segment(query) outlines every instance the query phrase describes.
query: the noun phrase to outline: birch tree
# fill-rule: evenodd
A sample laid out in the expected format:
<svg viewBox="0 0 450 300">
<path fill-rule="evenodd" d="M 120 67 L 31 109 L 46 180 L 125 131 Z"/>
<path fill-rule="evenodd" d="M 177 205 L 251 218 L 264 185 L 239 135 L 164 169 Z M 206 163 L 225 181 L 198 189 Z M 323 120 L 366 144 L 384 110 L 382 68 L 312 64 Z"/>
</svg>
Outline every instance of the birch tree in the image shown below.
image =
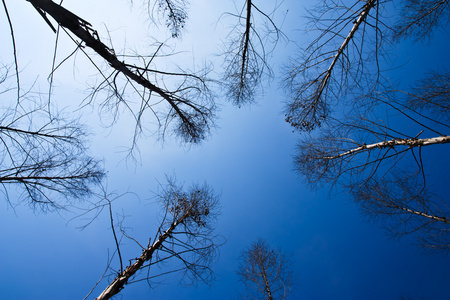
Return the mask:
<svg viewBox="0 0 450 300">
<path fill-rule="evenodd" d="M 86 103 L 93 104 L 100 99 L 99 107 L 101 111 L 113 116 L 115 122 L 121 108 L 128 109 L 135 121 L 135 128 L 132 149 L 135 149 L 137 139 L 149 126 L 162 140 L 170 133 L 184 143 L 199 143 L 206 138 L 213 127 L 217 109 L 215 95 L 211 90 L 212 83 L 219 83 L 208 77 L 211 68 L 206 67 L 197 72 L 178 70 L 161 70 L 157 62 L 166 55 L 164 42 L 156 42 L 153 50 L 146 54 L 140 53 L 136 54 L 120 53 L 113 47 L 114 41 L 105 42 L 88 20 L 65 8 L 63 3 L 58 4 L 50 0 L 27 0 L 36 10 L 43 20 L 57 36 L 63 32 L 75 42 L 75 50 L 70 55 L 81 52 L 93 63 L 99 74 L 100 82 L 92 86 L 91 94 Z M 223 56 L 225 68 L 221 84 L 225 87 L 228 98 L 238 106 L 255 101 L 256 94 L 263 89 L 261 83 L 263 78 L 272 74 L 267 58 L 282 35 L 272 18 L 278 4 L 271 13 L 264 12 L 253 1 L 247 0 L 238 14 L 225 13 L 237 18 L 238 22 L 232 29 L 227 39 Z M 174 38 L 180 37 L 188 18 L 187 8 L 190 1 L 178 0 L 168 1 L 144 1 L 148 8 L 149 17 L 156 22 L 163 20 Z M 68 57 L 59 63 L 54 60 L 50 78 Z M 12 44 L 15 45 L 13 25 L 15 20 L 9 19 Z M 18 56 L 14 49 L 15 64 L 18 71 Z M 155 128 L 147 124 L 157 124 Z M 8 8 L 4 2 L 5 13 Z M 106 66 L 102 67 L 102 59 Z"/>
<path fill-rule="evenodd" d="M 441 28 L 449 21 L 450 5 L 449 1 L 445 0 L 404 0 L 402 4 L 402 9 L 400 13 L 402 17 L 395 25 L 394 37 L 397 39 L 412 38 L 418 41 L 431 38 L 435 30 Z"/>
<path fill-rule="evenodd" d="M 323 129 L 318 133 L 303 137 L 299 142 L 295 161 L 298 172 L 303 175 L 311 186 L 317 188 L 326 184 L 339 185 L 349 192 L 365 214 L 374 220 L 380 221 L 392 236 L 398 237 L 410 233 L 415 233 L 421 246 L 446 252 L 450 249 L 449 230 L 450 212 L 446 196 L 433 191 L 427 180 L 429 173 L 427 166 L 428 156 L 433 155 L 433 147 L 448 147 L 450 136 L 445 134 L 449 128 L 447 123 L 439 121 L 439 118 L 428 117 L 410 106 L 411 101 L 416 102 L 421 96 L 391 91 L 377 99 L 397 111 L 396 115 L 390 114 L 399 124 L 404 123 L 409 124 L 407 130 L 399 131 L 399 128 L 392 128 L 387 120 L 375 114 L 362 113 L 348 118 L 344 121 L 335 120 L 329 128 Z M 398 94 L 405 97 L 401 103 L 394 96 Z M 426 103 L 433 106 L 428 97 Z M 435 89 L 442 91 L 443 85 Z"/>
<path fill-rule="evenodd" d="M 374 220 L 381 221 L 390 234 L 397 237 L 410 233 L 416 234 L 420 245 L 446 252 L 450 249 L 449 236 L 449 213 L 447 197 L 433 190 L 429 184 L 426 154 L 432 155 L 434 147 L 445 147 L 450 140 L 448 133 L 448 114 L 449 76 L 447 71 L 434 71 L 427 74 L 410 89 L 403 89 L 390 83 L 388 72 L 381 71 L 380 66 L 389 58 L 384 48 L 396 46 L 388 39 L 411 38 L 421 41 L 432 36 L 432 30 L 445 22 L 448 8 L 447 1 L 420 1 L 418 6 L 406 0 L 399 5 L 404 14 L 400 14 L 393 25 L 383 15 L 389 2 L 368 1 L 364 2 L 340 2 L 325 3 L 320 9 L 312 11 L 313 28 L 319 31 L 319 35 L 303 53 L 302 59 L 290 61 L 285 82 L 291 99 L 287 106 L 286 121 L 300 132 L 310 132 L 301 137 L 295 162 L 297 169 L 311 186 L 316 188 L 328 184 L 342 187 L 349 192 L 365 214 Z"/>
<path fill-rule="evenodd" d="M 124 269 L 122 260 L 120 260 L 120 268 L 115 277 L 96 299 L 100 300 L 109 299 L 118 293 L 128 285 L 141 281 L 147 281 L 150 285 L 153 280 L 167 274 L 176 273 L 181 273 L 181 280 L 186 284 L 193 284 L 199 281 L 206 284 L 211 284 L 214 278 L 214 274 L 211 268 L 212 264 L 215 260 L 220 243 L 220 238 L 214 234 L 215 220 L 218 213 L 218 197 L 208 185 L 196 185 L 186 188 L 178 184 L 172 179 L 168 179 L 167 183 L 157 195 L 162 207 L 162 218 L 153 238 L 144 246 L 136 240 L 130 237 L 122 230 L 123 234 L 137 244 L 143 250 L 138 257 L 130 260 L 130 264 Z M 117 250 L 120 254 L 120 245 Z"/>
<path fill-rule="evenodd" d="M 344 1 L 325 1 L 310 11 L 310 22 L 308 29 L 312 32 L 319 32 L 309 46 L 299 51 L 297 57 L 291 57 L 285 67 L 285 75 L 283 81 L 284 87 L 289 100 L 286 106 L 286 121 L 297 130 L 309 132 L 322 126 L 329 116 L 330 112 L 339 102 L 343 103 L 342 97 L 347 93 L 352 93 L 363 88 L 366 93 L 377 86 L 379 73 L 377 69 L 369 65 L 370 61 L 378 61 L 382 49 L 380 43 L 383 27 L 379 22 L 378 17 L 379 4 L 374 0 L 367 1 L 355 1 L 348 3 Z"/>
<path fill-rule="evenodd" d="M 278 299 L 286 299 L 291 292 L 293 281 L 293 270 L 292 263 L 289 256 L 279 250 L 272 249 L 266 241 L 260 239 L 250 245 L 250 247 L 243 252 L 240 258 L 240 264 L 237 273 L 241 281 L 244 285 L 246 289 L 246 294 L 242 297 L 245 299 L 265 299 L 269 300 Z"/>
</svg>

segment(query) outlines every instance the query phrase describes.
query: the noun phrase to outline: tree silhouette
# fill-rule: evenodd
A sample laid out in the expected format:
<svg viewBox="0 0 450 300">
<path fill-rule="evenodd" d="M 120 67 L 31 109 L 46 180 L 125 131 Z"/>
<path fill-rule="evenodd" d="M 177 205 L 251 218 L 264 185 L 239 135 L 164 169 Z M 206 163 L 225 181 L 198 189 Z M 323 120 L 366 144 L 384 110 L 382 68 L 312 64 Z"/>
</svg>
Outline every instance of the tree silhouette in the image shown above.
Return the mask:
<svg viewBox="0 0 450 300">
<path fill-rule="evenodd" d="M 287 106 L 287 122 L 300 131 L 311 132 L 302 137 L 297 148 L 296 168 L 313 188 L 326 184 L 339 185 L 349 192 L 369 217 L 382 222 L 392 236 L 402 236 L 409 233 L 417 234 L 419 245 L 446 252 L 450 249 L 449 236 L 449 214 L 447 197 L 434 192 L 428 184 L 425 153 L 432 153 L 431 148 L 449 143 L 448 109 L 449 79 L 448 72 L 431 72 L 409 89 L 401 89 L 389 82 L 388 73 L 381 71 L 382 60 L 389 58 L 383 47 L 392 46 L 388 37 L 399 38 L 413 37 L 424 39 L 432 34 L 431 30 L 445 21 L 448 2 L 419 1 L 412 6 L 410 1 L 403 1 L 403 12 L 392 27 L 382 13 L 390 3 L 369 0 L 364 4 L 357 2 L 349 6 L 343 2 L 327 2 L 319 9 L 312 12 L 313 26 L 321 33 L 304 52 L 303 60 L 292 60 L 285 81 L 291 99 Z M 348 34 L 343 33 L 348 28 Z"/>
<path fill-rule="evenodd" d="M 121 268 L 117 275 L 96 299 L 109 299 L 120 292 L 126 285 L 145 280 L 149 283 L 157 277 L 176 272 L 182 274 L 182 279 L 185 283 L 192 284 L 199 280 L 207 284 L 211 284 L 214 276 L 211 266 L 215 260 L 220 239 L 214 235 L 215 221 L 218 211 L 218 197 L 208 185 L 193 185 L 189 188 L 185 189 L 173 179 L 168 178 L 167 183 L 158 194 L 158 198 L 162 206 L 162 219 L 153 239 L 144 247 L 131 237 L 142 249 L 142 254 L 124 269 Z M 174 260 L 179 262 L 170 270 L 167 264 Z M 123 234 L 128 237 L 123 230 Z M 120 265 L 124 265 L 121 260 Z"/>
<path fill-rule="evenodd" d="M 227 95 L 231 102 L 235 105 L 240 106 L 254 102 L 258 90 L 261 90 L 262 79 L 266 76 L 271 76 L 272 72 L 271 68 L 268 62 L 268 56 L 276 45 L 282 35 L 281 31 L 276 25 L 272 19 L 273 13 L 267 14 L 261 10 L 250 0 L 246 0 L 242 10 L 237 14 L 227 13 L 232 17 L 237 18 L 238 22 L 232 29 L 229 35 L 223 56 L 225 63 L 225 71 L 223 75 L 223 79 Z M 265 23 L 264 29 L 259 26 Z"/>
<path fill-rule="evenodd" d="M 8 196 L 14 190 L 20 193 L 22 199 L 34 207 L 44 210 L 63 208 L 68 203 L 61 201 L 58 196 L 62 196 L 68 200 L 85 198 L 91 195 L 95 186 L 99 184 L 104 176 L 104 172 L 100 162 L 89 156 L 86 147 L 86 130 L 76 120 L 72 121 L 62 115 L 50 115 L 45 104 L 40 104 L 38 99 L 32 95 L 21 97 L 20 102 L 7 101 L 15 89 L 9 88 L 8 67 L 4 66 L 0 69 L 0 85 L 5 87 L 0 93 L 4 105 L 0 109 L 0 182 L 7 200 L 12 206 L 17 203 Z"/>
<path fill-rule="evenodd" d="M 246 288 L 246 292 L 245 299 L 286 299 L 291 292 L 291 287 L 293 279 L 292 263 L 289 256 L 279 250 L 272 249 L 266 241 L 259 239 L 250 245 L 241 255 L 239 269 L 237 273 Z"/>
<path fill-rule="evenodd" d="M 394 28 L 394 38 L 399 39 L 411 37 L 417 40 L 423 40 L 432 36 L 434 29 L 441 27 L 447 23 L 449 19 L 450 5 L 449 1 L 425 0 L 404 0 L 400 14 L 402 16 Z"/>
<path fill-rule="evenodd" d="M 169 29 L 171 31 L 172 37 L 176 38 L 180 37 L 182 31 L 186 25 L 186 21 L 188 17 L 187 11 L 186 11 L 188 4 L 185 0 L 159 0 L 154 3 L 150 12 L 150 15 L 153 16 L 156 14 L 163 15 L 163 19 L 165 19 L 165 24 Z M 148 5 L 150 9 L 151 3 L 149 0 Z"/>
<path fill-rule="evenodd" d="M 142 130 L 143 116 L 147 110 L 152 112 L 156 118 L 160 134 L 163 139 L 168 128 L 185 143 L 199 143 L 206 137 L 213 126 L 213 121 L 215 114 L 215 106 L 213 94 L 208 87 L 207 70 L 203 70 L 195 74 L 191 72 L 167 71 L 158 70 L 153 62 L 164 44 L 159 43 L 153 55 L 146 55 L 118 56 L 113 48 L 105 45 L 91 24 L 60 5 L 50 0 L 26 0 L 34 6 L 49 25 L 54 29 L 49 20 L 49 16 L 74 40 L 77 46 L 77 51 L 83 51 L 92 62 L 92 54 L 87 53 L 84 47 L 90 48 L 105 61 L 112 70 L 108 75 L 97 67 L 101 76 L 104 80 L 92 89 L 91 101 L 101 92 L 105 93 L 106 97 L 101 106 L 105 109 L 115 112 L 121 104 L 131 112 L 136 122 L 135 139 Z M 160 1 L 159 6 L 164 12 L 168 12 L 169 27 L 173 30 L 173 35 L 178 36 L 179 29 L 183 27 L 185 17 L 182 12 L 181 8 L 177 8 L 177 1 Z M 140 98 L 140 103 L 137 108 L 133 108 L 126 96 L 133 94 Z M 138 61 L 139 64 L 125 62 L 121 57 L 127 57 L 132 61 Z M 166 103 L 168 107 L 161 104 Z"/>
<path fill-rule="evenodd" d="M 297 57 L 291 58 L 285 67 L 284 86 L 289 99 L 286 108 L 286 121 L 298 130 L 308 132 L 320 127 L 327 121 L 331 108 L 341 102 L 345 93 L 363 88 L 366 93 L 377 86 L 379 73 L 367 64 L 372 60 L 378 61 L 381 50 L 379 36 L 383 30 L 378 20 L 378 6 L 376 0 L 362 2 L 358 1 L 349 6 L 341 1 L 325 1 L 314 10 L 310 12 L 311 16 L 310 28 L 320 33 L 306 49 L 302 50 Z"/>
</svg>

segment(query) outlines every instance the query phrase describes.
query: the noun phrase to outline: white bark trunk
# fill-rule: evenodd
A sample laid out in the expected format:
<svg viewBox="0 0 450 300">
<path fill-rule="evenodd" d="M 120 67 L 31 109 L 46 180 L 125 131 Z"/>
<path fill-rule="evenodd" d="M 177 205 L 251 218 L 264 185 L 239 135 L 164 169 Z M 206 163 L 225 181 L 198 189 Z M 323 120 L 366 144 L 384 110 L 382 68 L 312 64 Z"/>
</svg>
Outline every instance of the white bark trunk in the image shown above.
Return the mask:
<svg viewBox="0 0 450 300">
<path fill-rule="evenodd" d="M 376 0 L 367 0 L 367 3 L 357 19 L 354 24 L 348 35 L 342 44 L 337 51 L 335 56 L 330 66 L 326 72 L 325 76 L 321 83 L 320 87 L 318 90 L 318 96 L 316 97 L 317 101 L 320 97 L 326 86 L 328 81 L 331 76 L 332 71 L 335 65 L 338 61 L 343 52 L 357 31 L 359 27 L 364 21 L 367 17 L 371 8 L 375 6 Z"/>
<path fill-rule="evenodd" d="M 442 136 L 438 137 L 421 139 L 397 139 L 370 144 L 367 145 L 365 144 L 361 146 L 342 153 L 334 156 L 327 156 L 322 158 L 329 160 L 340 158 L 351 155 L 358 154 L 359 152 L 363 152 L 367 150 L 379 149 L 392 147 L 399 146 L 408 146 L 412 148 L 415 147 L 426 146 L 430 145 L 450 143 L 450 136 Z"/>
<path fill-rule="evenodd" d="M 170 235 L 176 227 L 185 217 L 184 215 L 179 222 L 172 223 L 170 227 L 161 235 L 159 237 L 149 248 L 145 249 L 140 257 L 136 259 L 134 263 L 128 267 L 112 281 L 109 285 L 95 300 L 104 300 L 109 299 L 113 296 L 120 292 L 127 283 L 130 278 L 142 267 L 144 263 L 152 258 L 153 254 L 162 244 Z"/>
<path fill-rule="evenodd" d="M 445 223 L 450 224 L 450 220 L 445 217 L 439 217 L 427 214 L 422 212 L 399 206 L 396 205 L 398 208 L 412 214 L 418 215 L 426 218 Z"/>
</svg>

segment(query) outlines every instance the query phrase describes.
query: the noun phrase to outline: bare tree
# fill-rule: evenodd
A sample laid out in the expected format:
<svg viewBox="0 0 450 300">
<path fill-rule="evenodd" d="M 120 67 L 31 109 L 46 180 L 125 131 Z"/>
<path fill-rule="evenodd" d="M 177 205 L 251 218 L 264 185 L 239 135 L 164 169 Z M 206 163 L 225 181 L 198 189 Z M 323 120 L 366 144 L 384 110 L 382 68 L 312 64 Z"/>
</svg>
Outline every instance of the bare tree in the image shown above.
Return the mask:
<svg viewBox="0 0 450 300">
<path fill-rule="evenodd" d="M 162 16 L 165 21 L 166 27 L 171 31 L 172 37 L 176 38 L 180 37 L 182 31 L 185 27 L 188 16 L 187 10 L 188 2 L 184 0 L 158 0 L 153 3 L 153 6 L 150 0 L 147 4 L 148 6 L 150 15 L 153 19 L 156 14 Z"/>
<path fill-rule="evenodd" d="M 54 32 L 56 25 L 52 25 L 50 18 L 54 20 L 63 31 L 73 39 L 76 44 L 76 51 L 82 51 L 97 68 L 102 79 L 99 84 L 93 87 L 89 104 L 101 93 L 103 99 L 101 105 L 102 110 L 117 112 L 121 105 L 131 112 L 136 122 L 133 146 L 142 129 L 144 116 L 148 110 L 157 119 L 150 122 L 157 123 L 162 139 L 170 127 L 172 132 L 184 142 L 191 143 L 198 143 L 207 136 L 212 126 L 215 113 L 215 106 L 213 95 L 208 86 L 209 81 L 206 77 L 207 68 L 196 73 L 176 70 L 162 71 L 157 69 L 154 61 L 158 58 L 163 48 L 163 43 L 158 43 L 153 53 L 149 55 L 136 54 L 132 55 L 124 54 L 118 55 L 112 46 L 108 46 L 102 41 L 97 32 L 89 22 L 50 0 L 26 0 L 33 5 Z M 176 37 L 184 23 L 185 15 L 178 6 L 184 3 L 179 1 L 159 1 L 158 5 L 164 12 L 168 11 L 168 16 L 173 33 Z M 112 71 L 106 72 L 95 64 L 95 55 L 90 54 L 85 47 L 90 48 L 106 62 Z M 127 97 L 138 97 L 140 102 L 135 108 Z M 54 62 L 53 74 L 60 65 Z M 14 34 L 10 23 L 12 37 L 14 42 Z"/>
<path fill-rule="evenodd" d="M 237 18 L 238 22 L 232 29 L 229 35 L 227 45 L 223 54 L 226 67 L 223 78 L 228 98 L 235 105 L 239 106 L 254 102 L 257 91 L 261 89 L 261 83 L 265 75 L 271 76 L 272 70 L 268 63 L 268 56 L 276 45 L 282 34 L 273 20 L 273 15 L 276 9 L 272 12 L 268 14 L 259 9 L 252 0 L 246 0 L 241 10 L 238 14 L 227 13 L 227 15 Z M 255 15 L 259 17 L 257 21 Z M 265 24 L 264 28 L 260 27 Z"/>
<path fill-rule="evenodd" d="M 448 98 L 440 97 L 449 93 L 449 86 L 444 73 L 440 75 L 434 73 L 418 83 L 412 90 L 415 94 L 392 90 L 371 96 L 370 101 L 375 106 L 382 106 L 384 112 L 389 111 L 389 115 L 369 113 L 365 110 L 357 115 L 354 110 L 351 117 L 347 117 L 345 121 L 335 120 L 330 127 L 301 140 L 298 146 L 298 154 L 296 158 L 296 168 L 313 187 L 327 183 L 338 183 L 348 190 L 366 213 L 373 219 L 382 220 L 393 236 L 400 236 L 413 232 L 417 233 L 421 245 L 432 248 L 446 251 L 450 250 L 449 236 L 450 230 L 450 213 L 446 196 L 433 193 L 427 181 L 428 174 L 424 156 L 433 147 L 449 143 L 450 136 L 445 134 L 450 128 L 444 120 L 449 116 L 434 117 L 438 110 L 445 111 L 449 107 Z M 401 127 L 393 128 L 389 122 L 389 118 L 395 118 L 398 124 L 409 124 L 406 128 Z M 436 77 L 443 80 L 430 83 L 429 78 Z"/>
<path fill-rule="evenodd" d="M 162 206 L 162 219 L 153 239 L 145 247 L 132 238 L 122 229 L 124 236 L 136 242 L 142 250 L 141 255 L 132 262 L 132 259 L 129 266 L 123 269 L 123 262 L 120 260 L 120 270 L 115 274 L 117 275 L 96 299 L 109 299 L 120 292 L 126 285 L 141 281 L 146 281 L 150 284 L 154 279 L 167 274 L 177 272 L 182 274 L 182 281 L 187 284 L 192 284 L 198 281 L 208 284 L 212 283 L 214 276 L 211 266 L 215 260 L 220 239 L 214 235 L 215 219 L 218 213 L 218 197 L 208 185 L 193 185 L 187 190 L 170 178 L 158 195 L 159 200 Z M 119 254 L 121 249 L 117 243 Z M 174 260 L 179 263 L 169 263 Z"/>
<path fill-rule="evenodd" d="M 250 245 L 250 247 L 243 252 L 240 258 L 240 265 L 237 273 L 245 286 L 247 294 L 243 297 L 246 299 L 265 299 L 269 300 L 276 299 L 286 299 L 291 292 L 293 281 L 293 267 L 290 257 L 281 251 L 272 249 L 266 241 L 260 239 Z"/>
<path fill-rule="evenodd" d="M 286 119 L 296 130 L 311 132 L 300 140 L 295 166 L 313 188 L 325 184 L 339 185 L 349 192 L 367 215 L 373 219 L 380 220 L 393 236 L 402 236 L 408 233 L 416 233 L 421 245 L 445 251 L 449 250 L 448 202 L 446 196 L 438 195 L 432 191 L 427 179 L 429 175 L 423 153 L 433 152 L 430 148 L 450 142 L 448 119 L 449 78 L 447 72 L 431 72 L 409 90 L 393 87 L 388 78 L 389 73 L 381 70 L 381 64 L 390 59 L 386 47 L 395 45 L 390 42 L 389 37 L 399 38 L 414 37 L 418 40 L 431 36 L 432 30 L 445 23 L 448 18 L 448 1 L 402 1 L 399 6 L 403 8 L 393 23 L 385 14 L 392 1 L 368 1 L 326 1 L 311 11 L 311 29 L 318 31 L 318 35 L 299 57 L 290 61 L 284 81 L 290 99 L 286 109 Z"/>
<path fill-rule="evenodd" d="M 423 40 L 431 37 L 435 29 L 443 26 L 450 20 L 449 16 L 450 12 L 450 3 L 446 0 L 404 0 L 404 1 L 401 13 L 402 18 L 396 24 L 394 37 L 397 39 L 411 37 L 418 41 L 419 40 Z"/>
<path fill-rule="evenodd" d="M 100 162 L 89 156 L 85 145 L 86 131 L 76 120 L 71 122 L 61 114 L 51 116 L 46 109 L 47 105 L 39 104 L 39 99 L 33 95 L 22 95 L 18 104 L 12 94 L 16 88 L 8 88 L 8 68 L 4 66 L 0 70 L 0 83 L 6 87 L 0 92 L 3 105 L 0 109 L 0 183 L 7 201 L 11 204 L 10 191 L 16 189 L 31 206 L 40 208 L 44 210 L 62 208 L 66 204 L 59 198 L 62 196 L 67 199 L 80 199 L 90 196 L 93 188 L 103 179 L 104 173 Z"/>
<path fill-rule="evenodd" d="M 435 120 L 448 124 L 450 120 L 450 72 L 447 71 L 443 72 L 432 72 L 425 74 L 425 77 L 414 85 L 412 91 L 407 96 L 407 105 L 409 109 L 419 113 L 424 112 L 425 113 Z"/>
<path fill-rule="evenodd" d="M 286 107 L 286 121 L 299 131 L 305 131 L 309 132 L 320 127 L 327 121 L 331 111 L 338 111 L 345 107 L 354 107 L 371 106 L 370 101 L 362 101 L 368 97 L 359 97 L 391 87 L 382 80 L 384 76 L 380 66 L 384 59 L 390 58 L 384 48 L 391 44 L 388 36 L 407 37 L 416 34 L 418 39 L 430 36 L 433 29 L 445 23 L 449 6 L 448 1 L 403 1 L 403 11 L 397 17 L 397 25 L 390 24 L 385 11 L 392 5 L 391 1 L 378 2 L 373 0 L 361 1 L 350 1 L 332 0 L 322 2 L 314 9 L 310 11 L 310 20 L 309 31 L 319 32 L 317 36 L 296 58 L 291 58 L 285 69 L 285 75 L 283 81 L 289 100 Z"/>
<path fill-rule="evenodd" d="M 430 191 L 430 187 L 423 187 L 423 184 L 418 178 L 416 174 L 405 171 L 396 170 L 391 174 L 382 178 L 373 177 L 367 180 L 365 184 L 353 187 L 352 192 L 357 202 L 360 203 L 362 209 L 370 218 L 380 222 L 387 229 L 391 236 L 396 237 L 401 237 L 405 235 L 414 233 L 417 237 L 417 244 L 428 249 L 447 253 L 450 249 L 450 208 L 447 201 Z"/>
<path fill-rule="evenodd" d="M 379 73 L 377 69 L 377 65 L 381 50 L 381 41 L 384 30 L 379 21 L 379 6 L 376 0 L 360 1 L 353 1 L 349 4 L 339 1 L 323 1 L 320 5 L 310 12 L 310 31 L 320 33 L 296 58 L 291 58 L 285 68 L 285 75 L 283 83 L 289 99 L 286 109 L 286 121 L 299 131 L 310 131 L 321 126 L 328 118 L 331 108 L 337 105 L 347 93 L 362 89 L 366 93 L 377 86 Z M 376 61 L 375 68 L 369 65 L 369 61 Z"/>
</svg>

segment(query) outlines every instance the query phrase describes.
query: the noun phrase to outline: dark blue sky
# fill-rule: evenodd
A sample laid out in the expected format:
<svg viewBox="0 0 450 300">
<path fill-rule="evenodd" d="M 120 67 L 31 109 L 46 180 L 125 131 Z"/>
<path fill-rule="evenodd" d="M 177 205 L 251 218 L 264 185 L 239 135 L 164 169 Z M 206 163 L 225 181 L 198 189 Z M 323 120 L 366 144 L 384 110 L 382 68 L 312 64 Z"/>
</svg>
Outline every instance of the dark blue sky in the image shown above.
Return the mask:
<svg viewBox="0 0 450 300">
<path fill-rule="evenodd" d="M 177 286 L 179 277 L 169 276 L 152 290 L 144 283 L 127 286 L 121 294 L 124 299 L 237 299 L 241 287 L 235 274 L 241 251 L 258 238 L 264 238 L 274 247 L 292 254 L 297 280 L 291 299 L 397 299 L 401 296 L 431 299 L 450 299 L 450 258 L 441 254 L 425 254 L 407 237 L 400 240 L 390 239 L 378 225 L 368 222 L 348 196 L 327 190 L 311 191 L 293 170 L 293 155 L 298 136 L 283 120 L 283 94 L 275 78 L 257 105 L 238 109 L 224 103 L 213 135 L 200 146 L 185 148 L 170 140 L 163 146 L 152 137 L 139 140 L 140 164 L 126 163 L 122 146 L 128 146 L 131 138 L 125 120 L 111 130 L 99 128 L 96 112 L 86 114 L 89 123 L 97 124 L 92 137 L 92 153 L 105 159 L 109 188 L 120 193 L 129 190 L 140 196 L 126 195 L 114 204 L 115 212 L 126 216 L 125 223 L 133 237 L 144 243 L 154 235 L 160 211 L 153 198 L 158 180 L 163 182 L 165 174 L 175 174 L 181 182 L 208 182 L 221 196 L 221 214 L 218 218 L 217 234 L 223 235 L 227 241 L 220 249 L 220 256 L 214 267 L 217 279 L 212 287 L 201 285 L 194 287 Z M 86 222 L 81 218 L 69 222 L 75 214 L 67 212 L 45 214 L 32 212 L 27 206 L 18 206 L 14 211 L 4 202 L 0 202 L 0 299 L 83 299 L 104 272 L 108 259 L 115 248 L 106 211 L 82 232 L 77 228 Z M 9 5 L 17 27 L 18 44 L 25 79 L 40 76 L 39 87 L 46 91 L 45 79 L 51 66 L 52 43 L 45 45 L 38 51 L 31 43 L 35 40 L 52 38 L 51 32 L 25 0 Z M 227 2 L 212 5 L 209 1 L 195 1 L 191 8 L 191 21 L 183 38 L 183 46 L 197 54 L 196 64 L 217 52 L 227 20 L 215 23 L 221 11 L 234 8 Z M 405 84 L 419 78 L 424 71 L 435 68 L 449 69 L 450 61 L 447 54 L 449 48 L 448 33 L 439 32 L 429 44 L 401 43 L 394 54 L 400 62 L 410 62 L 391 74 Z M 145 30 L 127 25 L 128 13 L 120 22 L 110 25 L 128 4 L 119 0 L 116 6 L 104 11 L 105 4 L 66 0 L 64 4 L 70 7 L 98 28 L 103 28 L 102 21 L 112 30 L 112 35 L 127 35 L 127 46 L 140 40 L 139 48 L 146 44 L 138 38 Z M 83 84 L 93 68 L 82 68 L 86 63 L 81 56 L 76 58 L 77 69 L 71 61 L 57 75 L 58 87 L 54 94 L 62 96 L 60 101 L 79 103 L 82 98 Z M 437 177 L 435 185 L 448 187 L 448 145 L 429 158 L 429 167 Z M 290 9 L 282 29 L 294 40 L 302 35 L 292 29 L 301 27 L 298 16 L 304 13 L 295 0 L 283 3 Z M 272 61 L 277 75 L 279 67 L 293 51 L 294 46 L 282 44 Z M 124 241 L 122 256 L 132 259 L 141 253 L 131 241 Z M 1 49 L 1 61 L 11 61 L 11 49 Z M 94 298 L 107 284 L 103 281 L 90 299 Z M 9 45 L 8 35 L 2 34 L 0 43 Z M 34 32 L 21 28 L 25 24 L 33 24 Z M 60 51 L 74 47 L 66 40 Z M 8 26 L 1 19 L 2 32 L 6 34 Z M 182 52 L 180 60 L 193 59 Z M 103 10 L 101 17 L 95 9 L 97 5 Z M 30 16 L 25 23 L 21 15 Z"/>
</svg>

